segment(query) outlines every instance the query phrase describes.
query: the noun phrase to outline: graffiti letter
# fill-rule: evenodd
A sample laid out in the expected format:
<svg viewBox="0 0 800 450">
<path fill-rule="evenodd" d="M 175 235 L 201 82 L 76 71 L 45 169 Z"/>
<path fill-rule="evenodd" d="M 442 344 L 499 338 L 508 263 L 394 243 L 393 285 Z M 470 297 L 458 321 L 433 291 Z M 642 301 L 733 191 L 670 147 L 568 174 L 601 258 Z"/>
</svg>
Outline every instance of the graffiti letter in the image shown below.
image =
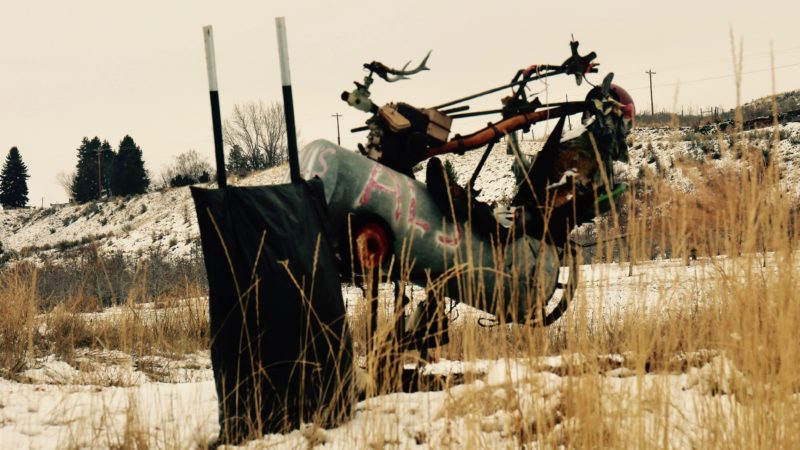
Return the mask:
<svg viewBox="0 0 800 450">
<path fill-rule="evenodd" d="M 327 155 L 335 153 L 335 149 L 330 147 L 326 147 L 319 152 L 315 159 L 319 164 L 321 166 L 320 170 L 312 171 L 309 178 L 313 178 L 317 175 L 322 179 L 329 169 L 329 164 L 325 157 Z"/>
<path fill-rule="evenodd" d="M 414 187 L 409 179 L 405 178 L 405 182 L 406 188 L 409 193 L 409 208 L 407 218 L 407 223 L 421 232 L 421 236 L 430 230 L 430 224 L 422 219 L 418 219 L 416 215 L 416 195 L 414 189 Z"/>
<path fill-rule="evenodd" d="M 455 224 L 456 233 L 455 237 L 448 237 L 444 231 L 438 233 L 437 240 L 440 244 L 450 246 L 455 246 L 459 245 L 463 236 L 463 231 L 459 223 Z"/>
<path fill-rule="evenodd" d="M 373 191 L 380 191 L 385 193 L 394 195 L 395 205 L 394 218 L 395 222 L 399 222 L 401 215 L 401 190 L 396 176 L 392 171 L 387 172 L 392 179 L 394 187 L 382 183 L 377 179 L 382 172 L 382 166 L 376 163 L 371 171 L 366 184 L 362 192 L 357 201 L 357 206 L 363 206 L 370 202 Z"/>
</svg>

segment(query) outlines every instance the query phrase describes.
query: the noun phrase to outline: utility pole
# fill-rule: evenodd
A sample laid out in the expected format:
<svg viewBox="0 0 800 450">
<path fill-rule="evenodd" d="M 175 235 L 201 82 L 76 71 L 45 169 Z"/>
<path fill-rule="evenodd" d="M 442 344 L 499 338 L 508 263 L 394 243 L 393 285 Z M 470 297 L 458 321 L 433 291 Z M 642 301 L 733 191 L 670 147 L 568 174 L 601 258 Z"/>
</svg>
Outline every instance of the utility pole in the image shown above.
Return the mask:
<svg viewBox="0 0 800 450">
<path fill-rule="evenodd" d="M 342 115 L 338 113 L 335 114 L 331 116 L 336 118 L 337 128 L 337 143 L 340 147 L 341 145 L 340 134 L 339 121 L 339 117 L 343 116 Z"/>
<path fill-rule="evenodd" d="M 102 196 L 102 160 L 101 156 L 102 152 L 102 146 L 97 149 L 98 178 L 98 195 L 97 199 L 100 199 Z"/>
<path fill-rule="evenodd" d="M 653 95 L 652 76 L 657 74 L 650 69 L 649 70 L 645 72 L 645 73 L 649 75 L 650 85 L 651 108 L 651 115 L 655 116 L 654 115 Z"/>
</svg>

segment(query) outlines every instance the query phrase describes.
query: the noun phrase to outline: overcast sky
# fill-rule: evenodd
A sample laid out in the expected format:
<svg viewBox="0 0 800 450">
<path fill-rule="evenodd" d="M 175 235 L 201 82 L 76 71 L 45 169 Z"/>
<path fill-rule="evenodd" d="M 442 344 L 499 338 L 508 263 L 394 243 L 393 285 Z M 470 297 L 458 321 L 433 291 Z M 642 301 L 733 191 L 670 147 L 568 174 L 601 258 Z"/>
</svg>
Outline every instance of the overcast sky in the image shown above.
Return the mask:
<svg viewBox="0 0 800 450">
<path fill-rule="evenodd" d="M 203 25 L 213 24 L 222 112 L 225 117 L 237 103 L 253 100 L 275 101 L 281 98 L 274 16 L 286 16 L 297 125 L 302 143 L 318 138 L 336 139 L 335 113 L 341 113 L 342 143 L 353 148 L 365 135 L 351 135 L 348 130 L 361 125 L 368 115 L 349 108 L 338 97 L 364 77 L 360 64 L 377 59 L 393 67 L 420 58 L 431 48 L 430 71 L 390 86 L 378 79 L 372 90 L 376 102 L 405 101 L 423 108 L 507 82 L 517 69 L 535 63 L 561 63 L 569 54 L 570 34 L 580 41 L 582 52 L 597 51 L 601 74 L 593 76 L 598 81 L 609 71 L 616 72 L 616 82 L 629 90 L 641 111 L 650 107 L 646 70 L 653 68 L 656 109 L 672 108 L 677 94 L 678 111 L 682 107 L 734 106 L 735 98 L 729 29 L 744 40 L 744 73 L 743 101 L 771 93 L 770 46 L 773 42 L 778 92 L 800 88 L 800 1 L 773 1 L 509 1 L 249 1 L 24 1 L 0 0 L 0 153 L 3 158 L 10 147 L 17 146 L 29 168 L 30 204 L 66 201 L 66 195 L 56 182 L 57 173 L 75 170 L 76 150 L 84 136 L 105 138 L 116 148 L 124 135 L 130 134 L 141 147 L 152 178 L 178 153 L 194 148 L 213 161 L 213 144 L 202 34 Z M 587 90 L 566 79 L 533 87 L 552 100 L 583 98 Z M 499 107 L 499 94 L 476 106 Z M 462 133 L 486 122 L 484 117 L 477 123 L 463 123 Z"/>
</svg>

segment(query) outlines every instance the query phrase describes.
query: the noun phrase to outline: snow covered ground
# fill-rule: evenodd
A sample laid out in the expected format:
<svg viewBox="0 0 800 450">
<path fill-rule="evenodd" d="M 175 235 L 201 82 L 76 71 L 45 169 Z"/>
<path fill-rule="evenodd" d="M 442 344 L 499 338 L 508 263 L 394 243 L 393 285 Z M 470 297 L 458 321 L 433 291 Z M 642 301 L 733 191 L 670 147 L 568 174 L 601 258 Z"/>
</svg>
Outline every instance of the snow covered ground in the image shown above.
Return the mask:
<svg viewBox="0 0 800 450">
<path fill-rule="evenodd" d="M 324 444 L 326 448 L 371 448 L 389 445 L 403 448 L 476 447 L 509 448 L 527 443 L 519 440 L 520 429 L 537 430 L 531 446 L 544 448 L 568 444 L 567 437 L 582 425 L 565 408 L 565 396 L 575 395 L 573 383 L 597 383 L 604 397 L 598 400 L 604 416 L 628 419 L 632 427 L 642 425 L 655 429 L 669 422 L 667 439 L 671 448 L 696 448 L 703 431 L 703 410 L 743 408 L 736 400 L 747 380 L 724 355 L 710 352 L 686 355 L 691 362 L 687 373 L 645 373 L 620 355 L 608 355 L 605 365 L 582 363 L 580 355 L 536 359 L 507 359 L 469 363 L 440 360 L 431 370 L 446 373 L 453 370 L 470 375 L 473 381 L 438 392 L 400 393 L 371 398 L 357 404 L 354 418 L 337 429 L 323 430 L 307 425 L 286 435 L 274 434 L 244 445 L 248 448 L 296 448 Z M 198 381 L 154 382 L 131 366 L 116 366 L 118 374 L 97 380 L 60 378 L 55 374 L 74 371 L 54 361 L 43 361 L 39 374 L 50 373 L 27 384 L 0 379 L 0 448 L 119 448 L 136 444 L 146 448 L 196 448 L 204 446 L 218 434 L 216 397 L 210 369 L 196 369 Z M 665 410 L 639 411 L 628 403 L 644 394 L 668 399 Z"/>
<path fill-rule="evenodd" d="M 579 354 L 565 354 L 546 357 L 508 356 L 492 360 L 453 361 L 441 360 L 422 369 L 428 373 L 464 375 L 467 382 L 439 392 L 400 393 L 366 399 L 358 404 L 353 419 L 337 429 L 322 430 L 309 425 L 285 435 L 269 435 L 245 445 L 249 448 L 293 448 L 322 445 L 326 448 L 351 448 L 397 446 L 401 448 L 476 447 L 507 448 L 527 444 L 532 448 L 548 448 L 569 444 L 569 437 L 588 425 L 567 405 L 584 388 L 603 395 L 597 400 L 598 416 L 632 428 L 618 431 L 622 436 L 641 427 L 665 433 L 666 445 L 675 448 L 697 448 L 702 443 L 705 423 L 715 417 L 708 412 L 747 408 L 738 399 L 747 392 L 747 379 L 723 353 L 711 350 L 675 355 L 677 371 L 648 371 L 633 355 L 602 355 L 592 358 Z M 116 448 L 135 445 L 163 448 L 201 448 L 218 434 L 216 395 L 207 351 L 178 357 L 135 356 L 116 351 L 79 350 L 69 364 L 51 356 L 40 358 L 13 380 L 0 378 L 0 448 Z M 719 273 L 713 268 L 726 263 L 724 258 L 716 261 L 700 260 L 689 266 L 675 260 L 649 262 L 635 267 L 632 275 L 626 266 L 611 264 L 581 266 L 580 292 L 570 311 L 571 316 L 583 315 L 595 330 L 604 330 L 625 314 L 666 316 L 676 308 L 690 308 L 686 296 L 702 298 L 702 287 Z M 111 320 L 122 311 L 117 308 L 84 316 L 92 320 Z M 642 410 L 641 396 L 649 397 L 663 407 Z M 170 313 L 144 304 L 140 315 Z M 345 287 L 344 294 L 352 302 L 359 296 L 356 290 Z M 456 327 L 476 318 L 474 314 L 464 314 Z"/>
</svg>

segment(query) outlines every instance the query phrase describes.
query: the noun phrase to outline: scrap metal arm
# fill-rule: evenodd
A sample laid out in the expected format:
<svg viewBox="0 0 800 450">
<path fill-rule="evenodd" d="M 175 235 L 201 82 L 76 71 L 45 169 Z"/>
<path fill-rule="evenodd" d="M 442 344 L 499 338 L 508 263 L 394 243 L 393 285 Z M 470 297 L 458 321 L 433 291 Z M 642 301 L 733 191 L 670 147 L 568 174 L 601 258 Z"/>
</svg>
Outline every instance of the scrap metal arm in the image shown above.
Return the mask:
<svg viewBox="0 0 800 450">
<path fill-rule="evenodd" d="M 527 128 L 533 124 L 546 120 L 559 118 L 585 111 L 585 102 L 570 102 L 558 107 L 527 113 L 522 113 L 506 118 L 495 124 L 491 124 L 484 128 L 467 136 L 457 136 L 443 145 L 429 149 L 419 161 L 435 156 L 450 153 L 460 153 L 479 148 L 502 138 L 506 135 L 518 130 Z"/>
</svg>

